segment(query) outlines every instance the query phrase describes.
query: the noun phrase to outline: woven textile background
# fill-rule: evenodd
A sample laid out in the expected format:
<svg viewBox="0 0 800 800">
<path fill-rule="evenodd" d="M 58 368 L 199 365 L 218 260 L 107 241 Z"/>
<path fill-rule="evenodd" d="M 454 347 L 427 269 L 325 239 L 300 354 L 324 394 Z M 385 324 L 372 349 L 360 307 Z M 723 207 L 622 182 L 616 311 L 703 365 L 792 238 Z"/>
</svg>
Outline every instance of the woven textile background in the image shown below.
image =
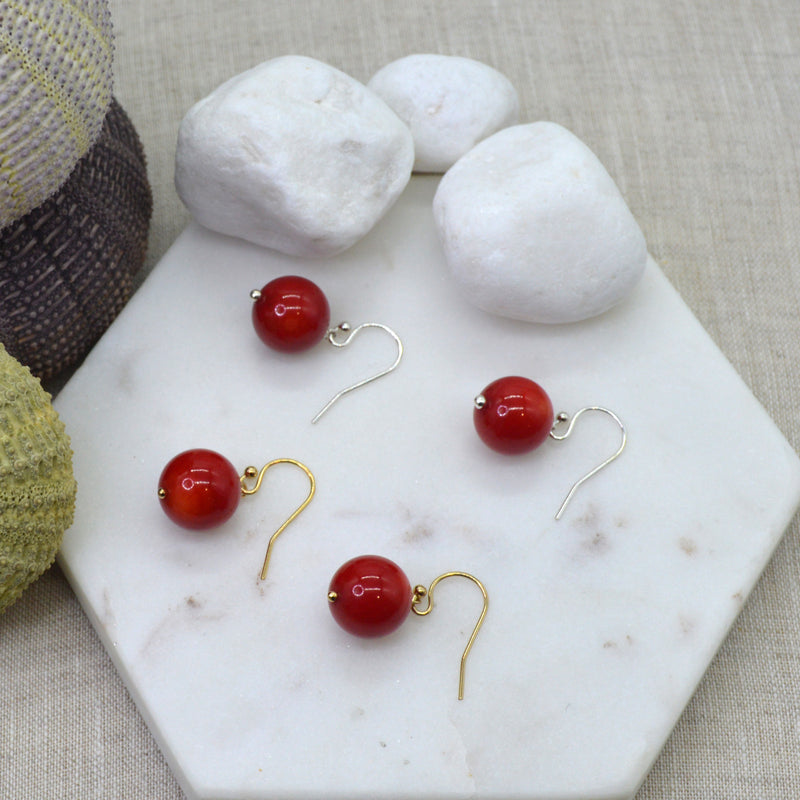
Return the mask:
<svg viewBox="0 0 800 800">
<path fill-rule="evenodd" d="M 487 62 L 507 74 L 520 93 L 523 120 L 553 119 L 573 131 L 594 150 L 620 187 L 645 234 L 653 256 L 796 449 L 800 443 L 800 4 L 795 0 L 409 0 L 158 0 L 111 0 L 116 39 L 115 93 L 139 132 L 147 153 L 155 206 L 147 265 L 155 264 L 188 220 L 171 184 L 177 125 L 188 107 L 228 77 L 267 58 L 288 53 L 310 54 L 365 81 L 386 62 L 415 51 L 460 54 Z M 17 800 L 151 798 L 175 800 L 184 797 L 59 569 L 55 567 L 0 619 L 0 797 Z M 640 800 L 785 800 L 800 796 L 800 535 L 796 519 L 636 798 Z"/>
</svg>

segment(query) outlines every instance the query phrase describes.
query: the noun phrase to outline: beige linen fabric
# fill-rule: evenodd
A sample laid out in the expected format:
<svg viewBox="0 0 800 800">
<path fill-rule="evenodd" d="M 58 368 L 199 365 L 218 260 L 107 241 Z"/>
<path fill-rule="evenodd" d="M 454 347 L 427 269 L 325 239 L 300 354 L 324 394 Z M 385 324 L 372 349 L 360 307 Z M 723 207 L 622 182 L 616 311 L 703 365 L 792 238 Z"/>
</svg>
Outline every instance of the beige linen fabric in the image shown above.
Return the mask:
<svg viewBox="0 0 800 800">
<path fill-rule="evenodd" d="M 273 56 L 296 52 L 324 60 L 365 81 L 386 62 L 413 52 L 455 53 L 485 61 L 505 73 L 521 93 L 522 120 L 552 119 L 573 131 L 595 151 L 620 186 L 644 232 L 653 256 L 796 449 L 800 441 L 800 28 L 798 0 L 603 0 L 344 0 L 335 3 L 318 0 L 157 0 L 111 0 L 116 39 L 116 93 L 144 142 L 155 200 L 148 266 L 155 264 L 188 220 L 171 184 L 177 124 L 190 105 L 231 75 Z M 60 571 L 55 567 L 0 619 L 0 797 L 17 800 L 151 798 L 179 800 L 183 795 Z M 636 800 L 785 800 L 800 796 L 800 537 L 795 520 L 644 784 Z"/>
</svg>

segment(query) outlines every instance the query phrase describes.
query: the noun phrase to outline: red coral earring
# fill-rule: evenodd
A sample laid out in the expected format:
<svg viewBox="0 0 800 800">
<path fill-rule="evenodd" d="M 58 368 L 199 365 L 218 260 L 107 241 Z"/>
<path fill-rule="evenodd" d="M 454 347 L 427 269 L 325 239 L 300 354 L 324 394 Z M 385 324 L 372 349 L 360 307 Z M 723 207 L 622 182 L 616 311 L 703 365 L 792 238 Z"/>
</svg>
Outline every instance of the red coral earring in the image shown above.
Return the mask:
<svg viewBox="0 0 800 800">
<path fill-rule="evenodd" d="M 176 525 L 193 530 L 206 530 L 220 525 L 232 517 L 237 508 L 241 497 L 255 494 L 260 488 L 267 471 L 278 464 L 291 464 L 302 470 L 309 479 L 310 488 L 307 497 L 272 535 L 269 541 L 260 576 L 261 580 L 265 580 L 274 542 L 308 505 L 315 494 L 315 479 L 309 468 L 295 459 L 287 458 L 274 459 L 260 469 L 249 465 L 240 477 L 230 460 L 212 450 L 199 448 L 185 451 L 171 459 L 164 468 L 159 479 L 157 494 L 163 511 Z"/>
<path fill-rule="evenodd" d="M 604 407 L 590 406 L 579 409 L 572 417 L 562 412 L 555 416 L 550 398 L 540 385 L 529 379 L 517 376 L 509 376 L 492 381 L 474 400 L 473 423 L 478 434 L 485 444 L 500 453 L 509 454 L 527 453 L 539 446 L 549 437 L 557 441 L 565 440 L 572 432 L 578 418 L 587 411 L 599 411 L 611 416 L 621 430 L 621 442 L 616 452 L 574 483 L 555 516 L 556 520 L 560 519 L 573 496 L 582 484 L 616 459 L 626 447 L 627 435 L 623 423 L 615 413 Z M 565 423 L 567 427 L 562 433 L 557 432 Z"/>
<path fill-rule="evenodd" d="M 461 657 L 458 698 L 463 700 L 465 663 L 488 610 L 488 594 L 482 582 L 469 573 L 457 571 L 444 573 L 433 580 L 429 588 L 419 584 L 412 589 L 408 578 L 396 563 L 382 556 L 366 555 L 351 559 L 340 567 L 331 580 L 327 597 L 330 610 L 336 622 L 347 632 L 361 637 L 372 638 L 386 635 L 397 629 L 411 612 L 421 616 L 429 614 L 433 608 L 433 592 L 438 583 L 448 577 L 463 577 L 475 582 L 483 597 L 483 608 Z M 418 607 L 424 597 L 428 600 L 425 608 Z"/>
<path fill-rule="evenodd" d="M 386 332 L 394 339 L 398 351 L 395 361 L 387 368 L 342 390 L 332 397 L 313 419 L 311 423 L 316 423 L 331 406 L 344 395 L 393 371 L 399 364 L 403 354 L 403 345 L 397 334 L 391 329 L 383 324 L 371 322 L 363 323 L 354 329 L 346 322 L 341 322 L 336 327 L 330 328 L 330 309 L 326 296 L 314 282 L 299 276 L 289 275 L 274 279 L 258 290 L 254 290 L 249 294 L 253 300 L 252 317 L 254 327 L 259 337 L 270 348 L 284 352 L 295 353 L 311 348 L 325 338 L 336 347 L 345 347 L 365 328 L 378 328 Z"/>
</svg>

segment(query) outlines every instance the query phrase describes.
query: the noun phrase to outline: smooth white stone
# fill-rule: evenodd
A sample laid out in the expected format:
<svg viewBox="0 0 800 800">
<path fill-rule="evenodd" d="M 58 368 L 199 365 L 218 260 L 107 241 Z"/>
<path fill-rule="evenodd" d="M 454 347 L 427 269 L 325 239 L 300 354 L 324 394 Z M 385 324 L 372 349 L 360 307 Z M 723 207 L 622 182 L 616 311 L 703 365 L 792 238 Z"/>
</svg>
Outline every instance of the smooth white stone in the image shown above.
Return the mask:
<svg viewBox="0 0 800 800">
<path fill-rule="evenodd" d="M 55 401 L 72 439 L 79 488 L 74 526 L 66 534 L 60 562 L 190 800 L 305 798 L 544 800 L 630 800 L 746 599 L 800 500 L 800 463 L 788 443 L 652 261 L 631 300 L 600 317 L 570 326 L 533 325 L 475 312 L 441 276 L 442 258 L 430 212 L 436 180 L 417 176 L 375 232 L 330 264 L 292 259 L 192 225 L 176 242 Z M 358 640 L 337 628 L 325 598 L 331 576 L 345 560 L 365 552 L 396 560 L 415 585 L 450 570 L 465 570 L 482 579 L 491 597 L 488 614 L 467 662 L 464 701 L 457 701 L 458 660 L 481 607 L 480 593 L 468 580 L 443 580 L 430 617 L 411 616 L 396 633 L 381 640 Z M 268 538 L 309 491 L 305 474 L 286 464 L 270 471 L 258 495 L 243 498 L 234 517 L 217 531 L 189 532 L 172 525 L 158 506 L 155 486 L 164 463 L 186 447 L 216 448 L 240 468 L 289 456 L 307 463 L 317 477 L 317 496 L 276 542 L 266 582 L 257 580 Z M 394 359 L 395 345 L 382 331 L 369 332 L 344 351 L 325 344 L 295 357 L 267 350 L 252 330 L 250 290 L 290 270 L 317 280 L 329 298 L 335 320 L 383 322 L 397 330 L 407 347 L 398 371 L 343 398 L 314 426 L 309 420 L 333 393 Z M 628 427 L 628 447 L 619 459 L 580 488 L 560 521 L 552 519 L 571 483 L 617 447 L 620 431 L 605 415 L 584 415 L 568 442 L 547 442 L 528 456 L 505 457 L 484 447 L 472 427 L 472 399 L 491 379 L 514 373 L 534 378 L 548 391 L 558 412 L 598 403 L 616 411 Z"/>
<path fill-rule="evenodd" d="M 413 140 L 406 126 L 377 95 L 348 75 L 322 62 L 302 56 L 285 56 L 265 62 L 227 81 L 189 110 L 181 124 L 177 141 L 175 181 L 178 194 L 195 219 L 206 227 L 292 255 L 324 258 L 344 251 L 365 235 L 393 204 L 408 182 L 413 164 Z"/>
<path fill-rule="evenodd" d="M 380 69 L 368 82 L 367 86 L 381 96 L 411 130 L 415 147 L 414 172 L 443 173 L 480 141 L 503 128 L 518 123 L 519 101 L 515 88 L 503 74 L 484 63 L 464 57 L 435 54 L 414 54 L 394 61 Z"/>
<path fill-rule="evenodd" d="M 574 322 L 601 314 L 628 296 L 642 277 L 647 257 L 645 238 L 614 181 L 591 150 L 573 134 L 554 122 L 539 122 L 507 128 L 486 139 L 458 161 L 443 178 L 433 201 L 434 214 L 444 255 L 451 274 L 469 301 L 485 311 L 530 322 L 557 323 Z"/>
</svg>

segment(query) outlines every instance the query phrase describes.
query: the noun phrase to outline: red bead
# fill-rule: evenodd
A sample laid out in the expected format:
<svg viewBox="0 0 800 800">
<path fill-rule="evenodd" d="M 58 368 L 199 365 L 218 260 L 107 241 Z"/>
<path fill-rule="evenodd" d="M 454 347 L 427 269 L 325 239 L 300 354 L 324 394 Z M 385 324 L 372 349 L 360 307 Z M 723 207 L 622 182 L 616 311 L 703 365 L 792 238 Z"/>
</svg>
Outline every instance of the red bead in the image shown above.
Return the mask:
<svg viewBox="0 0 800 800">
<path fill-rule="evenodd" d="M 476 399 L 473 414 L 473 420 L 478 436 L 491 448 L 504 454 L 516 454 L 528 452 L 539 446 L 548 436 L 554 424 L 554 414 L 552 404 L 546 392 L 535 382 L 524 377 L 508 376 L 497 380 L 489 384 Z"/>
<path fill-rule="evenodd" d="M 330 582 L 328 598 L 330 611 L 337 623 L 348 632 L 361 637 L 379 637 L 392 632 L 400 626 L 411 610 L 412 591 L 408 578 L 398 565 L 388 559 L 379 556 L 365 555 L 350 560 L 340 567 Z"/>
<path fill-rule="evenodd" d="M 239 476 L 233 465 L 219 453 L 205 449 L 191 449 L 176 455 L 165 467 L 159 479 L 158 495 L 163 509 L 171 520 L 182 527 L 199 530 L 214 527 L 228 520 L 236 510 L 241 496 L 241 485 Z"/>
<path fill-rule="evenodd" d="M 285 352 L 298 352 L 314 346 L 324 337 L 329 328 L 330 312 L 328 301 L 321 289 L 314 282 L 299 276 L 283 276 L 270 281 L 258 293 L 254 293 L 255 300 L 252 311 L 252 318 L 255 329 L 262 341 L 271 348 Z"/>
</svg>

